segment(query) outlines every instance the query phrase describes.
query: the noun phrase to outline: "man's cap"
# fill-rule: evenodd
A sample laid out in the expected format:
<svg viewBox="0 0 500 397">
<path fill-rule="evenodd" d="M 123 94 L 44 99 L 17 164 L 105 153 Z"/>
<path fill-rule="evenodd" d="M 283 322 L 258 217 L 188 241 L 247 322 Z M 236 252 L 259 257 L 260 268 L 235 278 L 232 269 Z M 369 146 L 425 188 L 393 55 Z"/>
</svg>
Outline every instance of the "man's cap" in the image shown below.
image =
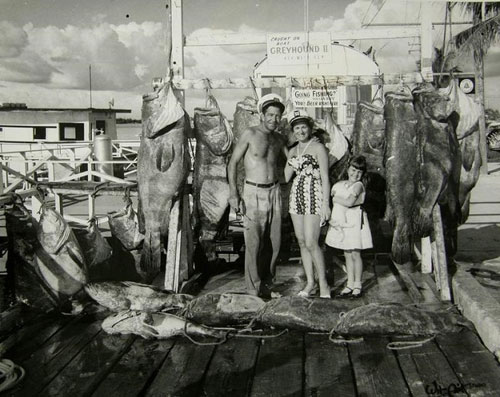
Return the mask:
<svg viewBox="0 0 500 397">
<path fill-rule="evenodd" d="M 305 110 L 299 109 L 300 110 L 295 110 L 291 113 L 290 124 L 292 127 L 296 124 L 301 121 L 305 122 L 311 127 L 312 127 L 314 122 L 313 120 Z"/>
<path fill-rule="evenodd" d="M 272 93 L 264 95 L 260 98 L 257 104 L 259 113 L 260 112 L 262 112 L 263 108 L 272 104 L 280 108 L 282 113 L 283 111 L 284 113 L 285 105 L 283 104 L 283 100 L 279 95 Z"/>
</svg>

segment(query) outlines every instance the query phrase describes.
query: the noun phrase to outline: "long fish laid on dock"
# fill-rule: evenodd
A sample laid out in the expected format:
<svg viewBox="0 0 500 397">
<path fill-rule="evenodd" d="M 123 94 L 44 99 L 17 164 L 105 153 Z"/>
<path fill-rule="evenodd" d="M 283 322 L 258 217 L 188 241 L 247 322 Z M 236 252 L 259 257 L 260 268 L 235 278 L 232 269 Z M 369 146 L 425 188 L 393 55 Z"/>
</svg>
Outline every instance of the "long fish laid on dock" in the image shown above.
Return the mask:
<svg viewBox="0 0 500 397">
<path fill-rule="evenodd" d="M 144 241 L 141 258 L 141 268 L 145 271 L 152 273 L 159 271 L 161 266 L 161 244 L 167 240 L 170 214 L 174 199 L 180 194 L 186 180 L 190 167 L 190 160 L 188 152 L 188 136 L 191 130 L 189 116 L 179 111 L 180 105 L 175 97 L 171 83 L 167 82 L 152 94 L 143 96 L 142 116 L 143 128 L 138 156 L 138 184 L 140 207 L 140 229 L 145 231 Z"/>
<path fill-rule="evenodd" d="M 252 295 L 227 293 L 221 294 L 211 294 L 203 295 L 192 300 L 182 312 L 184 317 L 197 323 L 213 326 L 224 326 L 250 323 L 255 317 L 265 306 L 266 302 L 260 298 Z"/>
<path fill-rule="evenodd" d="M 311 331 L 328 332 L 337 325 L 341 317 L 341 314 L 361 305 L 363 303 L 356 300 L 339 300 L 315 298 L 311 299 L 306 299 L 295 296 L 288 296 L 269 301 L 259 314 L 258 318 L 258 322 L 264 325 L 273 327 L 295 329 L 305 331 Z"/>
<path fill-rule="evenodd" d="M 194 228 L 209 262 L 217 259 L 214 240 L 217 234 L 227 223 L 227 218 L 229 203 L 229 187 L 227 175 L 227 163 L 233 142 L 233 136 L 230 124 L 220 110 L 215 98 L 209 95 L 206 108 L 194 108 L 194 131 L 197 142 L 193 181 L 194 218 L 197 223 Z"/>
<path fill-rule="evenodd" d="M 73 232 L 61 214 L 44 204 L 41 210 L 41 216 L 38 224 L 37 235 L 40 245 L 36 253 L 40 273 L 52 290 L 56 291 L 60 294 L 70 297 L 80 291 L 88 280 L 87 275 L 87 268 L 82 250 Z"/>
<path fill-rule="evenodd" d="M 198 325 L 183 318 L 171 314 L 163 313 L 152 313 L 136 311 L 126 311 L 114 314 L 106 318 L 102 323 L 102 329 L 109 334 L 135 334 L 147 339 L 157 338 L 158 339 L 165 339 L 176 336 L 187 336 L 208 337 L 224 339 L 228 333 L 221 330 L 213 329 L 202 325 Z"/>
<path fill-rule="evenodd" d="M 407 335 L 424 336 L 459 332 L 468 324 L 460 315 L 446 311 L 434 312 L 408 305 L 404 305 L 396 303 L 372 303 L 351 310 L 344 314 L 334 329 L 335 333 L 342 335 L 350 335 L 354 336 L 367 335 Z"/>
<path fill-rule="evenodd" d="M 182 309 L 186 307 L 193 298 L 193 296 L 185 294 L 177 294 L 149 285 L 126 281 L 106 281 L 102 282 L 89 283 L 84 287 L 89 296 L 101 305 L 113 311 L 132 310 L 151 312 L 169 311 Z"/>
</svg>

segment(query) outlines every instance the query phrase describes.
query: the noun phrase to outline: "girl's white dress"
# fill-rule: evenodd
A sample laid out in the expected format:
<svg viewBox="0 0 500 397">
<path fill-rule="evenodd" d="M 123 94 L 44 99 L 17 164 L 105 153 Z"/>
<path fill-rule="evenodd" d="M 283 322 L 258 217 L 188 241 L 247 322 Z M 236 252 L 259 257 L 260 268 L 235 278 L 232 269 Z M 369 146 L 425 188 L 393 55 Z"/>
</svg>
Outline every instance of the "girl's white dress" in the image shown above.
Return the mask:
<svg viewBox="0 0 500 397">
<path fill-rule="evenodd" d="M 348 181 L 344 180 L 336 183 L 333 187 L 337 195 L 347 199 L 352 192 L 352 188 L 359 182 L 363 187 L 361 192 L 352 207 L 346 207 L 337 203 L 333 203 L 333 208 L 331 213 L 330 224 L 325 241 L 329 246 L 344 250 L 359 250 L 368 249 L 373 247 L 372 237 L 366 212 L 361 207 L 365 199 L 365 192 L 364 187 L 360 181 L 350 185 Z"/>
</svg>

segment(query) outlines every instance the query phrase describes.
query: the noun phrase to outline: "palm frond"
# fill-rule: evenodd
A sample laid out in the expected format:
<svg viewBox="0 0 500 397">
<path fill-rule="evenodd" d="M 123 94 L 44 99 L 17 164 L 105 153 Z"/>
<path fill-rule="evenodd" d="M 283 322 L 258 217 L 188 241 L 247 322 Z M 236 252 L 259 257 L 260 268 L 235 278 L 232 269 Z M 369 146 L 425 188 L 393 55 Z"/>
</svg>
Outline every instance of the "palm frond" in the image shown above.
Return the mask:
<svg viewBox="0 0 500 397">
<path fill-rule="evenodd" d="M 482 56 L 484 56 L 491 44 L 500 38 L 500 15 L 496 15 L 488 19 L 475 25 L 468 29 L 463 31 L 455 36 L 455 44 L 460 53 L 471 51 L 477 52 L 481 48 Z"/>
</svg>

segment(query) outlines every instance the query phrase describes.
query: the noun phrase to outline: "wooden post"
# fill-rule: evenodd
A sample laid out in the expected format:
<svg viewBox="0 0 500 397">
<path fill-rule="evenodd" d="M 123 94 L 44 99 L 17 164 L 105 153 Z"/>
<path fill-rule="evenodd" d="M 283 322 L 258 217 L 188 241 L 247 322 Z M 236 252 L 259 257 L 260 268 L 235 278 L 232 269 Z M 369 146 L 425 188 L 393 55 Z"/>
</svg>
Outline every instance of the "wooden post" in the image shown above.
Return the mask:
<svg viewBox="0 0 500 397">
<path fill-rule="evenodd" d="M 432 255 L 431 242 L 430 237 L 425 237 L 421 239 L 421 251 L 422 255 L 421 260 L 421 272 L 425 274 L 431 273 L 432 271 Z"/>
<path fill-rule="evenodd" d="M 193 246 L 193 242 L 190 218 L 190 211 L 189 194 L 183 194 L 182 212 L 181 245 L 180 263 L 179 282 L 181 283 L 191 277 L 194 271 L 193 266 L 192 258 Z"/>
<path fill-rule="evenodd" d="M 172 47 L 170 65 L 174 78 L 184 78 L 184 48 L 183 25 L 183 21 L 182 0 L 171 0 L 171 43 Z"/>
<path fill-rule="evenodd" d="M 88 220 L 89 220 L 94 217 L 95 213 L 95 200 L 93 195 L 89 193 L 88 198 Z M 92 165 L 91 161 L 88 162 L 87 179 L 88 181 L 92 181 L 93 177 L 92 169 Z"/>
<path fill-rule="evenodd" d="M 4 171 L 3 167 L 3 163 L 0 159 L 0 195 L 3 194 L 4 190 L 4 180 L 3 175 Z"/>
<path fill-rule="evenodd" d="M 446 254 L 444 236 L 441 215 L 440 209 L 438 204 L 436 204 L 432 212 L 434 236 L 434 245 L 430 244 L 433 248 L 433 256 L 434 272 L 436 280 L 436 285 L 440 292 L 441 301 L 451 301 L 451 295 L 448 274 Z"/>
<path fill-rule="evenodd" d="M 63 195 L 58 193 L 54 193 L 54 196 L 55 210 L 58 212 L 62 215 L 64 215 L 63 206 Z"/>
<path fill-rule="evenodd" d="M 181 231 L 179 227 L 179 223 L 181 211 L 181 199 L 177 198 L 174 203 L 170 212 L 168 241 L 167 250 L 167 254 L 165 270 L 164 289 L 176 292 L 179 290 L 179 269 L 180 249 Z"/>
<path fill-rule="evenodd" d="M 427 81 L 432 81 L 433 77 L 432 72 L 432 58 L 433 54 L 432 33 L 432 17 L 431 2 L 421 2 L 421 14 L 420 21 L 421 25 L 420 48 L 421 55 L 420 60 L 420 70 L 423 78 Z"/>
</svg>

